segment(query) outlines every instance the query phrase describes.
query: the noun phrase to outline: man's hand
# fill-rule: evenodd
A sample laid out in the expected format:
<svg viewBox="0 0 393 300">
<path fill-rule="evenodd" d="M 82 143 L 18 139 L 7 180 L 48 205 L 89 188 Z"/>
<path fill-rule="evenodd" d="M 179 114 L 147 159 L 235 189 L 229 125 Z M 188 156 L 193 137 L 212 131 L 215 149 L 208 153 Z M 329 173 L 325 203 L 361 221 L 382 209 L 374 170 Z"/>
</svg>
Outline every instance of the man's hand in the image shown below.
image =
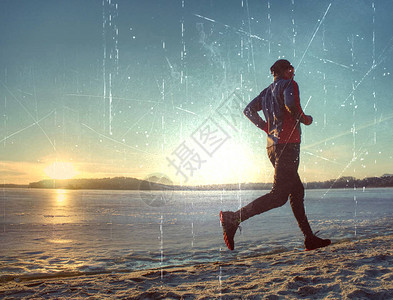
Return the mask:
<svg viewBox="0 0 393 300">
<path fill-rule="evenodd" d="M 305 120 L 304 124 L 307 125 L 311 125 L 313 121 L 313 119 L 311 115 L 305 115 Z"/>
</svg>

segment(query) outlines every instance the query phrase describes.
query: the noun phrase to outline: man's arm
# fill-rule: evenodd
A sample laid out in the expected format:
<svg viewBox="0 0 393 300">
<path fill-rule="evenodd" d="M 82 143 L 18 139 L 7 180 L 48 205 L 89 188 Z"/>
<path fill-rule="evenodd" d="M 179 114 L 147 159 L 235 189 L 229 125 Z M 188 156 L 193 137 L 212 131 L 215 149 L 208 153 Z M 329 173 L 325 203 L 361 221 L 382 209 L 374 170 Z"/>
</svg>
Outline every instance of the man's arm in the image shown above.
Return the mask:
<svg viewBox="0 0 393 300">
<path fill-rule="evenodd" d="M 263 91 L 247 105 L 243 112 L 248 119 L 252 122 L 259 128 L 263 130 L 267 133 L 268 131 L 268 124 L 262 119 L 258 113 L 258 111 L 262 111 L 262 99 L 264 91 Z"/>
<path fill-rule="evenodd" d="M 309 115 L 305 115 L 302 109 L 300 104 L 299 89 L 297 83 L 293 80 L 292 79 L 288 86 L 284 91 L 284 102 L 287 109 L 291 114 L 293 116 L 302 123 L 306 125 L 310 125 L 313 121 L 313 118 Z"/>
</svg>

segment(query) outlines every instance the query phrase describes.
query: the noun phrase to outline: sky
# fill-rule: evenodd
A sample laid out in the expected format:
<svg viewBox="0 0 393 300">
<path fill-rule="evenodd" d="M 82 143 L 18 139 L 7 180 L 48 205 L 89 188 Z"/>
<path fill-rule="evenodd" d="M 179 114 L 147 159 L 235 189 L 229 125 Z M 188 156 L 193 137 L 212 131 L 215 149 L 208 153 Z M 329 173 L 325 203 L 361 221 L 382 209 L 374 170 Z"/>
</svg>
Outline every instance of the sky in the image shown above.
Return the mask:
<svg viewBox="0 0 393 300">
<path fill-rule="evenodd" d="M 252 182 L 272 182 L 273 170 L 266 154 L 266 135 L 252 124 L 242 113 L 245 106 L 273 81 L 269 68 L 278 58 L 288 59 L 295 67 L 295 79 L 299 85 L 302 108 L 315 119 L 312 125 L 302 127 L 301 163 L 298 171 L 304 182 L 321 181 L 347 176 L 361 178 L 393 173 L 392 143 L 393 107 L 391 95 L 393 66 L 393 34 L 391 30 L 393 1 L 386 1 L 239 0 L 234 1 L 210 0 L 127 1 L 123 0 L 84 1 L 76 0 L 1 0 L 0 9 L 0 182 L 22 184 L 56 177 L 95 178 L 124 176 L 143 179 L 163 175 L 174 183 L 187 185 Z"/>
</svg>

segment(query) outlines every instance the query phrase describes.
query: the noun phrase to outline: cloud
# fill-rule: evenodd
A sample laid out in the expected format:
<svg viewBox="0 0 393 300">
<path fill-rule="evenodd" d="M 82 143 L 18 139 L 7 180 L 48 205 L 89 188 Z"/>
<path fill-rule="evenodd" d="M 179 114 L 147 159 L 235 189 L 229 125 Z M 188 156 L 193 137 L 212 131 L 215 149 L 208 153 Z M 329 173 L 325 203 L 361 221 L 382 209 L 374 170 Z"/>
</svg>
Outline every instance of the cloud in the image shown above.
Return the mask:
<svg viewBox="0 0 393 300">
<path fill-rule="evenodd" d="M 4 161 L 0 161 L 0 179 L 1 183 L 27 184 L 32 180 L 39 178 L 40 171 L 42 168 L 42 164 L 33 162 L 24 162 Z"/>
</svg>

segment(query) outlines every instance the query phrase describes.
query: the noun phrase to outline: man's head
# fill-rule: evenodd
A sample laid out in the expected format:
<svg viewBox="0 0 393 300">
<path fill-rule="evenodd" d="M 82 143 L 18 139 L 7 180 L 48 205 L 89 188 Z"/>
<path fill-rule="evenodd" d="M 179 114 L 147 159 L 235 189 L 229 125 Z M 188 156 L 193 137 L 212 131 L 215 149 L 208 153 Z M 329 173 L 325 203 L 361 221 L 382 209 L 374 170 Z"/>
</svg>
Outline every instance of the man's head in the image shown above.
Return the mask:
<svg viewBox="0 0 393 300">
<path fill-rule="evenodd" d="M 294 68 L 289 61 L 284 59 L 279 59 L 281 60 L 277 60 L 271 67 L 270 70 L 274 77 L 281 77 L 287 79 L 292 79 L 294 75 Z"/>
</svg>

